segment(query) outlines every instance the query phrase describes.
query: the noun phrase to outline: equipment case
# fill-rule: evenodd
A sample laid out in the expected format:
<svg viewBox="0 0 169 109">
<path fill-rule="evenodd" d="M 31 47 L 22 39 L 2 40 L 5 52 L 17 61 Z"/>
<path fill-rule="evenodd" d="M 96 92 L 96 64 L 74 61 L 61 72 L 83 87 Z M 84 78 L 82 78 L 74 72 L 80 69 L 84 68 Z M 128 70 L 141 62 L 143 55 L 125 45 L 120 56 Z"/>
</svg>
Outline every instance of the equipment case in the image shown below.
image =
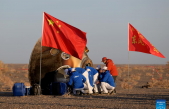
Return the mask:
<svg viewBox="0 0 169 109">
<path fill-rule="evenodd" d="M 15 83 L 13 87 L 13 95 L 16 96 L 24 96 L 26 91 L 25 88 L 25 87 L 24 83 Z"/>
</svg>

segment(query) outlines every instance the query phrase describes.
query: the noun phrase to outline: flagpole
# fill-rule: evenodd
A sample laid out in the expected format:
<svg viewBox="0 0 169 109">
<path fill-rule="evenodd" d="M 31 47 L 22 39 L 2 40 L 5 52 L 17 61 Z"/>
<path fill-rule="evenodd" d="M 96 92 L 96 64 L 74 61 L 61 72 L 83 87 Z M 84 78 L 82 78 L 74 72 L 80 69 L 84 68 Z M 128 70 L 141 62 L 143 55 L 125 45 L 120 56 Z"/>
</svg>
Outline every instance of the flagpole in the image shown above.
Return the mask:
<svg viewBox="0 0 169 109">
<path fill-rule="evenodd" d="M 129 91 L 129 22 L 128 24 L 128 93 Z"/>
<path fill-rule="evenodd" d="M 128 92 L 129 90 L 129 50 L 128 52 Z"/>
<path fill-rule="evenodd" d="M 39 87 L 40 91 L 39 89 L 39 95 L 40 97 L 41 87 L 41 66 L 42 54 L 42 40 L 43 36 L 42 35 L 41 41 L 41 47 L 40 60 L 40 74 L 39 83 L 40 89 Z M 43 35 L 43 28 L 44 16 L 44 12 L 43 12 L 42 25 L 42 33 Z"/>
<path fill-rule="evenodd" d="M 39 93 L 40 96 L 41 88 L 41 65 L 42 53 L 42 47 L 41 45 L 41 49 L 40 60 L 40 73 L 39 84 L 40 88 Z M 42 40 L 41 38 L 41 42 L 42 44 Z"/>
</svg>

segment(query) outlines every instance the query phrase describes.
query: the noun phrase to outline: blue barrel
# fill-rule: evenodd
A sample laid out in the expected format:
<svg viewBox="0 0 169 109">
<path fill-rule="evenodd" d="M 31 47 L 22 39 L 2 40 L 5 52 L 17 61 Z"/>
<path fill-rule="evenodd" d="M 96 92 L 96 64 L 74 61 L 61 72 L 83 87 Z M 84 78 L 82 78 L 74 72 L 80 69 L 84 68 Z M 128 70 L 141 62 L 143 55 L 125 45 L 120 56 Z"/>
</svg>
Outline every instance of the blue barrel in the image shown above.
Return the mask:
<svg viewBox="0 0 169 109">
<path fill-rule="evenodd" d="M 13 87 L 13 95 L 16 96 L 24 96 L 25 94 L 25 87 L 24 83 L 15 83 Z"/>
</svg>

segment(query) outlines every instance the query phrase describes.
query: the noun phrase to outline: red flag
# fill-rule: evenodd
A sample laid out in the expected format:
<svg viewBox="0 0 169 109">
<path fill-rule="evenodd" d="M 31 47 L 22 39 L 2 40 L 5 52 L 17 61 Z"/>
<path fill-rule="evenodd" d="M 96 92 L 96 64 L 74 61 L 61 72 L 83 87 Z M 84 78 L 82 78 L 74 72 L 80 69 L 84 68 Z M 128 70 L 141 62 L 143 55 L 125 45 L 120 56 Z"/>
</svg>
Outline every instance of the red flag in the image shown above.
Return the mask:
<svg viewBox="0 0 169 109">
<path fill-rule="evenodd" d="M 48 14 L 44 12 L 43 30 L 42 41 L 42 46 L 45 46 L 54 48 L 59 49 L 77 58 L 82 59 L 83 54 L 87 41 L 86 37 L 86 33 L 77 28 L 74 27 Z"/>
<path fill-rule="evenodd" d="M 151 54 L 162 58 L 166 58 L 150 43 L 138 30 L 137 30 L 129 23 L 129 43 L 128 48 L 129 46 L 128 50 L 131 51 L 135 51 Z"/>
</svg>

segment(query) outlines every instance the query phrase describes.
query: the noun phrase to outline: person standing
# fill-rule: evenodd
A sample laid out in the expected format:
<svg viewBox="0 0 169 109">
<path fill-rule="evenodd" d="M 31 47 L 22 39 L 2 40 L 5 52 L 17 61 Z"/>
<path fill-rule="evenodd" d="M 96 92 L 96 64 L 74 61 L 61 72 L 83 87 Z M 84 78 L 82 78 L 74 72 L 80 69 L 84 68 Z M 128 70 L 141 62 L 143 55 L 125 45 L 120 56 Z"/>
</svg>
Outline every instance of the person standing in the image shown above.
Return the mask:
<svg viewBox="0 0 169 109">
<path fill-rule="evenodd" d="M 107 57 L 103 57 L 102 60 L 103 63 L 106 64 L 107 68 L 110 72 L 110 73 L 112 76 L 114 80 L 115 83 L 116 81 L 116 79 L 118 75 L 117 69 L 115 65 L 111 59 L 107 59 Z M 116 89 L 114 91 L 116 94 Z"/>
</svg>

